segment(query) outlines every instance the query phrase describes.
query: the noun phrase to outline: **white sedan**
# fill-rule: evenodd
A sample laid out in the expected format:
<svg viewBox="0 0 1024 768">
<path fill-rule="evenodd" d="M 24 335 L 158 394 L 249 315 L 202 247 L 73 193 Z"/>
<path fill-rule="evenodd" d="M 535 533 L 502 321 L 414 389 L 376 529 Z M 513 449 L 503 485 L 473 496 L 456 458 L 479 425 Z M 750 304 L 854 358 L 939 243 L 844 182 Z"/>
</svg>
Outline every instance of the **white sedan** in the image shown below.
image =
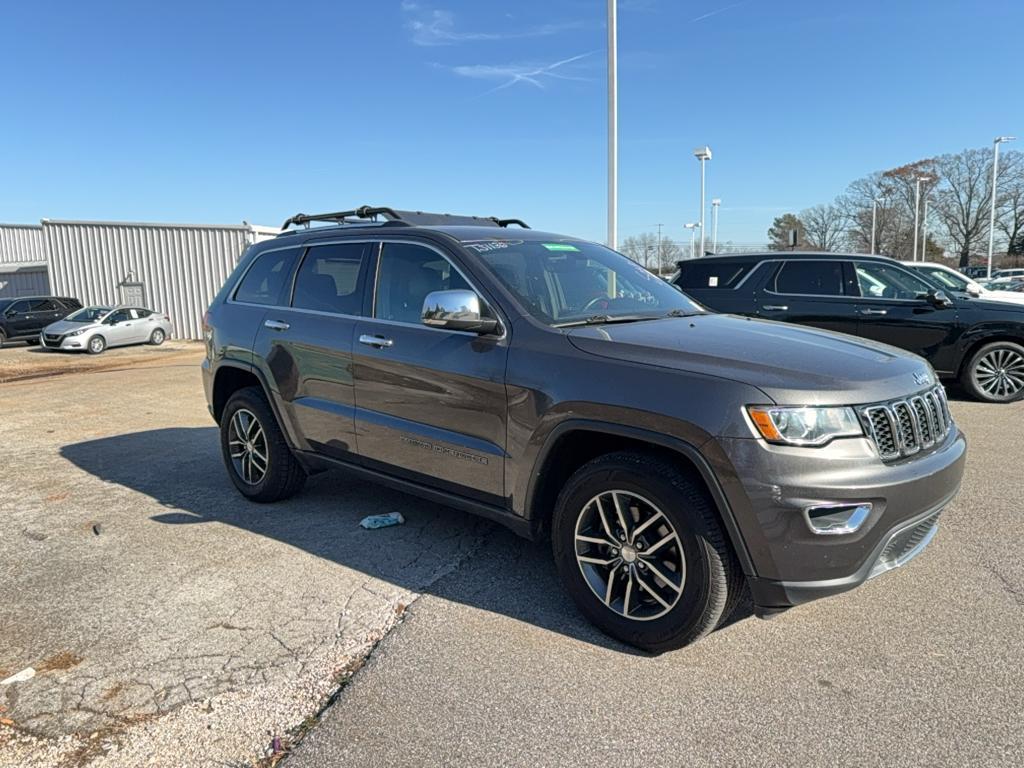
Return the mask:
<svg viewBox="0 0 1024 768">
<path fill-rule="evenodd" d="M 934 283 L 942 286 L 946 289 L 965 293 L 977 298 L 1019 304 L 1024 304 L 1024 294 L 1012 291 L 985 288 L 956 270 L 943 264 L 927 262 L 909 262 L 902 265 L 922 273 Z"/>
<path fill-rule="evenodd" d="M 75 312 L 63 319 L 44 328 L 40 336 L 40 343 L 44 348 L 68 351 L 86 351 L 92 354 L 99 354 L 109 347 L 147 343 L 157 345 L 162 344 L 171 334 L 171 324 L 168 316 L 140 307 L 121 307 L 89 306 Z"/>
</svg>

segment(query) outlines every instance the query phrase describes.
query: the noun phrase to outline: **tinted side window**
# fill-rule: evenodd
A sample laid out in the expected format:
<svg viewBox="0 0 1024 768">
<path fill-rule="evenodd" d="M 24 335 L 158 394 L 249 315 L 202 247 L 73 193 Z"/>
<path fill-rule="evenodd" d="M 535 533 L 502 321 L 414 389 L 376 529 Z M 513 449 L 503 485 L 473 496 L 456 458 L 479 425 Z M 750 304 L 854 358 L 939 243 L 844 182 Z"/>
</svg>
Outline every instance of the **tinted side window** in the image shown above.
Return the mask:
<svg viewBox="0 0 1024 768">
<path fill-rule="evenodd" d="M 48 299 L 43 299 L 41 300 L 35 300 L 31 303 L 31 307 L 30 311 L 36 312 L 55 311 L 60 309 L 59 305 L 55 301 Z"/>
<path fill-rule="evenodd" d="M 369 247 L 366 243 L 318 245 L 309 249 L 297 275 L 293 303 L 293 307 L 350 315 L 360 314 L 362 299 L 362 275 L 365 255 Z"/>
<path fill-rule="evenodd" d="M 25 301 L 18 301 L 11 304 L 5 311 L 14 314 L 20 314 L 28 312 L 29 302 Z"/>
<path fill-rule="evenodd" d="M 290 286 L 290 277 L 300 249 L 287 249 L 265 253 L 257 257 L 255 262 L 247 272 L 236 292 L 234 297 L 236 301 L 270 305 L 286 305 Z"/>
<path fill-rule="evenodd" d="M 904 269 L 886 264 L 874 262 L 858 262 L 855 267 L 861 295 L 865 297 L 876 298 L 910 300 L 915 299 L 931 290 L 932 286 L 926 281 Z"/>
<path fill-rule="evenodd" d="M 733 287 L 754 268 L 757 264 L 727 263 L 720 264 L 708 263 L 687 263 L 682 266 L 680 274 L 676 281 L 677 285 L 684 289 L 723 289 Z"/>
<path fill-rule="evenodd" d="M 775 277 L 773 290 L 777 293 L 803 295 L 836 296 L 844 295 L 843 264 L 837 261 L 800 261 L 786 261 Z"/>
<path fill-rule="evenodd" d="M 130 311 L 127 309 L 122 309 L 114 312 L 106 319 L 106 322 L 110 324 L 114 324 L 127 321 L 131 319 Z"/>
<path fill-rule="evenodd" d="M 414 244 L 396 243 L 385 243 L 380 261 L 374 314 L 375 318 L 417 324 L 421 322 L 422 308 L 426 295 L 432 291 L 462 289 L 472 289 L 458 271 L 443 256 L 428 248 Z"/>
</svg>

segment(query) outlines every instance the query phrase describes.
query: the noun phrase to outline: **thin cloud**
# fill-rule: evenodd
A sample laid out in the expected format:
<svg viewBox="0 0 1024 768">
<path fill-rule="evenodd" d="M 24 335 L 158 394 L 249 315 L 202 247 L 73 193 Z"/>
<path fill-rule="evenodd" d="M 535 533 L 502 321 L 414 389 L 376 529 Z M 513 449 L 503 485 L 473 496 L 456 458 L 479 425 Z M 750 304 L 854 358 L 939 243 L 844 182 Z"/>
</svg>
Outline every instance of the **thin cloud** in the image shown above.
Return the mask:
<svg viewBox="0 0 1024 768">
<path fill-rule="evenodd" d="M 718 15 L 727 11 L 746 4 L 750 0 L 739 0 L 739 1 L 709 12 L 692 19 L 691 18 L 691 23 L 699 22 Z"/>
<path fill-rule="evenodd" d="M 505 89 L 520 83 L 531 85 L 544 90 L 546 79 L 585 81 L 590 79 L 559 70 L 590 56 L 595 52 L 588 52 L 548 64 L 520 63 L 501 65 L 488 65 L 484 64 L 455 66 L 450 70 L 460 76 L 472 79 L 487 80 L 501 80 L 499 84 L 484 93 L 486 94 Z"/>
<path fill-rule="evenodd" d="M 568 30 L 587 28 L 592 25 L 587 22 L 575 21 L 548 23 L 524 29 L 498 32 L 465 31 L 458 28 L 456 23 L 455 14 L 449 10 L 425 6 L 414 0 L 402 0 L 401 9 L 406 16 L 405 27 L 410 32 L 412 43 L 424 47 L 453 45 L 466 42 L 532 38 L 552 36 Z"/>
</svg>

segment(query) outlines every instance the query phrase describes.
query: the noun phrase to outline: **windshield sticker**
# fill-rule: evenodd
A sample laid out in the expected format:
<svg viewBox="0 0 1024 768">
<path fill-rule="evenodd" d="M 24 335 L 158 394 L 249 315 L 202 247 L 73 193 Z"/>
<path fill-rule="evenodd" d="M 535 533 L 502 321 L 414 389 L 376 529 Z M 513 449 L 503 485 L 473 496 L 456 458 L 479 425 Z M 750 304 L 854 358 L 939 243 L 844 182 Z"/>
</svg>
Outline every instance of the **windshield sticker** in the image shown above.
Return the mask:
<svg viewBox="0 0 1024 768">
<path fill-rule="evenodd" d="M 568 243 L 542 243 L 542 246 L 549 251 L 564 252 L 579 252 L 580 249 Z"/>
<path fill-rule="evenodd" d="M 523 241 L 478 241 L 476 242 L 463 242 L 464 246 L 471 248 L 481 253 L 507 248 L 512 245 L 521 243 Z"/>
</svg>

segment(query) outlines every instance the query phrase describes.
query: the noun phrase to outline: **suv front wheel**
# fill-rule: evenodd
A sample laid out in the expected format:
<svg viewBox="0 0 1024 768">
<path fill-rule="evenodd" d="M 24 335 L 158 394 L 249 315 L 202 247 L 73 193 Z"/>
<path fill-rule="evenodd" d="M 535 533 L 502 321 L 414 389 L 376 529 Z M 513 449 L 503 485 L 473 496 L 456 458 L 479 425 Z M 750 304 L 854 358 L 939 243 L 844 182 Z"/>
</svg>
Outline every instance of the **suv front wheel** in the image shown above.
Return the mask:
<svg viewBox="0 0 1024 768">
<path fill-rule="evenodd" d="M 562 490 L 555 509 L 552 530 L 554 557 L 564 584 L 581 611 L 603 632 L 621 641 L 658 654 L 692 643 L 712 631 L 731 613 L 743 591 L 743 578 L 704 486 L 661 456 L 621 451 L 600 457 L 579 468 Z"/>
<path fill-rule="evenodd" d="M 1008 341 L 997 341 L 981 347 L 971 358 L 964 369 L 961 381 L 967 391 L 976 399 L 987 402 L 1012 402 L 1024 398 L 1024 346 Z"/>
<path fill-rule="evenodd" d="M 306 479 L 306 473 L 293 455 L 271 409 L 260 387 L 246 387 L 233 394 L 226 405 L 220 421 L 222 455 L 230 477 L 236 488 L 250 500 L 263 503 L 279 501 L 295 495 L 302 487 Z"/>
</svg>

